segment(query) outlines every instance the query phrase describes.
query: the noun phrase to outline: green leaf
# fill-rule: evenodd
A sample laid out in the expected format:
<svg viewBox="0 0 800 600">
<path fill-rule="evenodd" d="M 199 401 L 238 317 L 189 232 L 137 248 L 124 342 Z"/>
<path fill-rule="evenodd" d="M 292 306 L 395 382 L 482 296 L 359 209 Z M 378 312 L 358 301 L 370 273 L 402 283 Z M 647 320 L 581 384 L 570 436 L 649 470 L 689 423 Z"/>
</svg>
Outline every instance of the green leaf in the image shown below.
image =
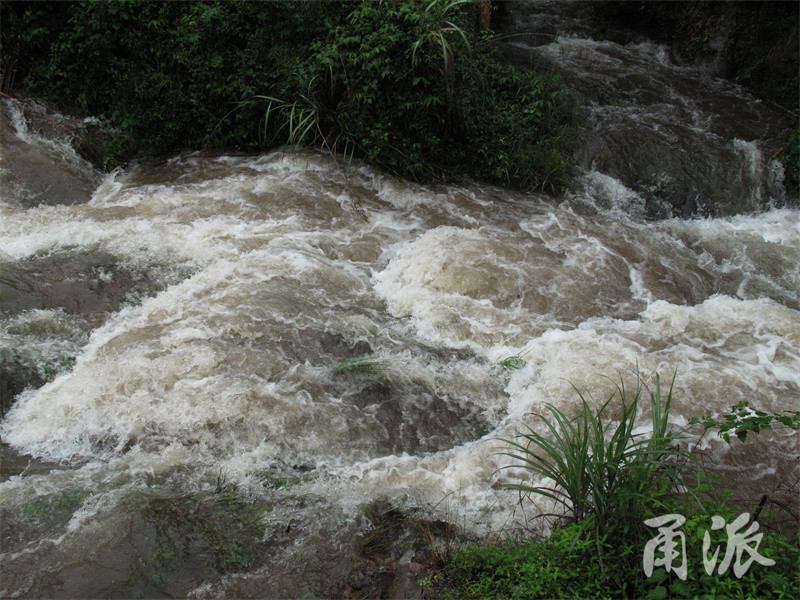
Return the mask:
<svg viewBox="0 0 800 600">
<path fill-rule="evenodd" d="M 648 577 L 647 581 L 651 583 L 660 584 L 664 582 L 668 578 L 668 574 L 664 568 L 659 568 L 654 570 L 652 574 Z"/>
<path fill-rule="evenodd" d="M 668 597 L 668 591 L 666 587 L 659 585 L 654 588 L 647 594 L 646 598 L 649 600 L 662 600 Z"/>
<path fill-rule="evenodd" d="M 693 593 L 691 586 L 685 582 L 681 580 L 676 580 L 670 584 L 669 589 L 671 597 L 676 598 L 687 598 L 692 597 Z"/>
</svg>

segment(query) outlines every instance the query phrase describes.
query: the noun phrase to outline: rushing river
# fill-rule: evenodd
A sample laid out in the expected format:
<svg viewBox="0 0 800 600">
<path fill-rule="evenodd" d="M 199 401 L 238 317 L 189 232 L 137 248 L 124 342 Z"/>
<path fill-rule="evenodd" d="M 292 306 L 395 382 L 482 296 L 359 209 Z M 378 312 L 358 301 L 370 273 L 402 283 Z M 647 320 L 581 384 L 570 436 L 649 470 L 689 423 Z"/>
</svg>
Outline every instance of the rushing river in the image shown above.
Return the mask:
<svg viewBox="0 0 800 600">
<path fill-rule="evenodd" d="M 480 535 L 503 535 L 520 526 L 536 527 L 535 510 L 498 484 L 514 480 L 498 450 L 549 403 L 566 410 L 577 401 L 573 385 L 602 401 L 620 378 L 635 388 L 635 373 L 676 376 L 673 424 L 684 427 L 691 417 L 724 412 L 740 400 L 773 413 L 800 405 L 800 211 L 779 207 L 730 217 L 667 219 L 678 195 L 692 195 L 695 208 L 783 206 L 786 199 L 772 147 L 787 123 L 734 86 L 669 63 L 664 49 L 651 44 L 624 46 L 566 35 L 520 50 L 569 70 L 573 87 L 598 90 L 582 135 L 584 168 L 561 198 L 515 193 L 491 187 L 425 187 L 391 179 L 360 166 L 343 172 L 330 157 L 311 153 L 234 157 L 179 156 L 156 166 L 135 166 L 101 177 L 55 137 L 38 133 L 15 102 L 3 103 L 0 223 L 0 349 L 10 406 L 2 421 L 1 596 L 295 597 L 322 592 L 348 569 L 354 537 L 370 525 L 363 508 L 386 499 Z M 797 437 L 776 429 L 740 445 L 704 437 L 703 459 L 749 499 L 767 492 L 797 502 Z M 163 517 L 201 527 L 179 510 L 193 497 L 197 504 L 222 493 L 231 510 L 258 511 L 258 559 L 228 574 L 207 556 L 217 531 L 199 539 L 164 526 Z M 201 549 L 198 556 L 169 556 L 164 539 Z M 503 369 L 497 361 L 517 355 L 517 369 Z M 19 372 L 28 375 L 27 389 L 11 385 Z M 612 104 L 599 99 L 611 89 L 622 90 Z"/>
</svg>

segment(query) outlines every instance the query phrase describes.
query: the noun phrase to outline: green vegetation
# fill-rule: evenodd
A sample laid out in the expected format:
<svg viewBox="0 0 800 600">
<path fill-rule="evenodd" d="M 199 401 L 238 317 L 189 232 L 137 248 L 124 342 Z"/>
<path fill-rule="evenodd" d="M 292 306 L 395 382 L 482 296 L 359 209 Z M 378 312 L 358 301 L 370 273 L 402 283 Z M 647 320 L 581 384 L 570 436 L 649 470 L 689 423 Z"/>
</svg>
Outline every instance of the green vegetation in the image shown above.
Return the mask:
<svg viewBox="0 0 800 600">
<path fill-rule="evenodd" d="M 527 189 L 555 190 L 564 182 L 569 167 L 572 109 L 561 97 L 557 78 L 518 71 L 503 62 L 486 34 L 478 31 L 470 1 L 336 2 L 149 2 L 127 0 L 116 2 L 2 3 L 3 89 L 42 97 L 63 110 L 100 117 L 109 127 L 87 126 L 78 136 L 76 147 L 94 163 L 109 168 L 134 155 L 152 156 L 184 149 L 261 151 L 285 144 L 317 146 L 336 154 L 359 158 L 394 175 L 421 181 L 458 181 L 471 178 Z"/>
<path fill-rule="evenodd" d="M 405 514 L 400 508 L 386 501 L 375 501 L 364 508 L 364 515 L 372 525 L 360 538 L 357 544 L 358 551 L 362 556 L 374 558 L 386 555 L 393 551 L 403 538 L 407 537 L 407 529 L 413 529 L 415 525 L 414 519 Z"/>
<path fill-rule="evenodd" d="M 617 421 L 610 418 L 609 406 L 616 397 L 615 393 L 595 411 L 580 392 L 581 411 L 574 420 L 551 405 L 547 405 L 554 419 L 541 418 L 550 435 L 542 435 L 530 428 L 520 436 L 521 441 L 509 441 L 510 451 L 505 453 L 517 461 L 513 467 L 527 470 L 535 477 L 545 477 L 554 481 L 556 487 L 533 486 L 523 483 L 507 486 L 526 494 L 535 493 L 551 498 L 568 510 L 572 520 L 592 524 L 591 536 L 597 543 L 599 565 L 603 568 L 602 536 L 614 532 L 638 538 L 642 533 L 641 517 L 662 504 L 663 499 L 681 484 L 680 471 L 689 455 L 674 448 L 675 434 L 667 430 L 672 398 L 672 387 L 662 400 L 660 381 L 656 376 L 655 388 L 650 394 L 652 432 L 648 437 L 636 433 L 638 405 L 643 389 L 641 378 L 631 399 L 622 381 L 617 387 L 622 407 Z"/>
<path fill-rule="evenodd" d="M 416 559 L 426 562 L 441 563 L 446 555 L 450 554 L 455 544 L 460 538 L 456 528 L 445 521 L 434 521 L 421 517 L 415 510 L 383 500 L 376 500 L 364 507 L 363 515 L 371 525 L 362 535 L 357 538 L 356 549 L 357 555 L 364 559 L 373 561 L 400 560 L 404 556 L 414 555 Z"/>
<path fill-rule="evenodd" d="M 522 369 L 525 365 L 524 356 L 531 350 L 526 348 L 526 349 L 516 354 L 504 358 L 497 361 L 497 365 L 506 370 L 517 370 Z"/>
<path fill-rule="evenodd" d="M 609 535 L 602 538 L 600 544 L 606 558 L 604 571 L 597 559 L 597 544 L 585 535 L 586 524 L 580 522 L 556 528 L 548 539 L 540 541 L 512 541 L 488 547 L 470 546 L 452 556 L 448 567 L 447 578 L 452 588 L 441 595 L 448 598 L 515 599 L 558 598 L 725 598 L 796 598 L 800 589 L 798 578 L 798 537 L 791 543 L 779 534 L 766 530 L 757 551 L 760 555 L 777 563 L 767 567 L 754 563 L 740 579 L 731 572 L 706 574 L 703 564 L 703 535 L 711 529 L 711 518 L 696 512 L 681 526 L 686 540 L 687 576 L 685 581 L 660 566 L 648 578 L 643 574 L 642 555 L 646 543 L 638 544 Z M 706 505 L 707 510 L 731 523 L 737 515 L 722 504 Z M 725 537 L 712 531 L 711 548 L 725 547 Z"/>
<path fill-rule="evenodd" d="M 309 42 L 346 14 L 347 4 L 275 2 L 153 2 L 126 0 L 118 2 L 3 3 L 3 80 L 6 88 L 13 79 L 15 90 L 42 97 L 63 110 L 101 117 L 114 131 L 115 151 L 120 159 L 135 154 L 155 155 L 183 149 L 220 148 L 246 150 L 258 149 L 258 123 L 264 111 L 257 106 L 233 111 L 237 103 L 277 84 L 285 89 L 293 85 L 294 73 Z"/>
<path fill-rule="evenodd" d="M 350 13 L 345 23 L 311 45 L 313 55 L 307 77 L 309 95 L 302 96 L 304 115 L 314 114 L 314 126 L 301 128 L 317 143 L 338 151 L 355 153 L 377 167 L 413 180 L 457 180 L 469 176 L 514 187 L 553 189 L 563 182 L 567 173 L 567 151 L 570 138 L 569 115 L 554 78 L 522 73 L 502 63 L 488 42 L 469 30 L 468 2 L 362 2 Z"/>
<path fill-rule="evenodd" d="M 270 543 L 264 540 L 266 526 L 263 515 L 272 507 L 267 503 L 243 498 L 224 484 L 224 479 L 219 476 L 217 490 L 184 494 L 165 491 L 142 490 L 134 493 L 112 512 L 112 518 L 124 517 L 126 532 L 123 539 L 113 540 L 98 548 L 103 560 L 116 560 L 114 569 L 99 569 L 95 580 L 83 589 L 93 590 L 96 597 L 132 598 L 162 598 L 185 597 L 201 582 L 218 580 L 224 574 L 251 569 L 262 561 Z M 96 517 L 105 518 L 101 511 Z"/>
<path fill-rule="evenodd" d="M 722 437 L 726 442 L 730 442 L 730 432 L 732 431 L 740 441 L 745 442 L 749 432 L 757 433 L 762 430 L 770 429 L 778 424 L 796 431 L 800 431 L 800 411 L 793 412 L 788 411 L 778 414 L 751 409 L 748 402 L 741 402 L 731 407 L 731 412 L 724 415 L 719 419 L 709 416 L 691 419 L 689 424 L 701 424 L 707 429 L 718 429 Z"/>
<path fill-rule="evenodd" d="M 375 354 L 367 353 L 344 359 L 337 364 L 334 370 L 337 373 L 356 373 L 373 375 L 382 371 L 386 368 L 386 364 L 379 361 Z"/>
<path fill-rule="evenodd" d="M 289 489 L 299 485 L 313 480 L 313 475 L 301 469 L 289 469 L 269 468 L 259 474 L 265 487 L 274 490 Z"/>
<path fill-rule="evenodd" d="M 85 489 L 73 492 L 66 492 L 58 494 L 52 494 L 38 497 L 24 506 L 23 511 L 24 515 L 41 525 L 52 527 L 68 520 L 90 495 Z"/>
<path fill-rule="evenodd" d="M 19 543 L 34 536 L 47 536 L 51 540 L 67 529 L 70 521 L 77 512 L 83 508 L 85 503 L 90 502 L 91 492 L 80 489 L 65 489 L 56 492 L 37 495 L 33 491 L 30 498 L 24 499 L 18 506 L 11 503 L 4 503 L 0 508 L 0 536 L 8 546 L 5 551 L 10 551 L 13 547 L 20 548 Z"/>
<path fill-rule="evenodd" d="M 268 505 L 249 502 L 232 493 L 223 490 L 211 493 L 193 494 L 177 497 L 148 498 L 141 512 L 145 522 L 154 533 L 152 554 L 146 558 L 150 569 L 168 578 L 172 572 L 185 570 L 189 564 L 193 570 L 200 567 L 208 573 L 219 574 L 247 569 L 261 556 L 266 548 L 262 538 L 265 527 L 262 518 Z"/>
<path fill-rule="evenodd" d="M 553 481 L 552 485 L 520 483 L 508 486 L 525 494 L 535 493 L 550 498 L 567 510 L 546 540 L 508 541 L 488 547 L 473 545 L 452 555 L 443 571 L 426 580 L 431 591 L 448 598 L 794 598 L 800 593 L 800 536 L 796 527 L 788 536 L 780 531 L 762 530 L 750 545 L 761 558 L 738 576 L 717 562 L 727 551 L 726 525 L 737 522 L 753 534 L 758 528 L 759 506 L 752 521 L 715 494 L 704 473 L 695 469 L 690 456 L 675 446 L 678 436 L 667 429 L 674 388 L 663 397 L 658 376 L 651 391 L 640 381 L 631 399 L 623 384 L 618 385 L 622 414 L 609 415 L 611 398 L 594 411 L 581 392 L 579 413 L 574 419 L 550 405 L 551 418 L 542 417 L 547 436 L 528 428 L 504 453 L 517 461 L 512 467 Z M 774 415 L 748 411 L 745 405 L 737 405 L 731 418 L 697 420 L 707 426 L 723 426 L 736 431 L 758 431 L 778 422 L 798 430 L 798 415 Z M 670 562 L 655 549 L 652 573 L 645 574 L 642 561 L 649 543 L 656 541 L 664 524 L 644 521 L 667 515 L 678 515 L 678 547 Z M 646 389 L 650 396 L 652 433 L 645 435 L 635 433 L 638 400 Z M 682 577 L 678 570 L 683 558 L 686 572 Z M 714 549 L 720 547 L 722 554 L 713 556 Z"/>
</svg>

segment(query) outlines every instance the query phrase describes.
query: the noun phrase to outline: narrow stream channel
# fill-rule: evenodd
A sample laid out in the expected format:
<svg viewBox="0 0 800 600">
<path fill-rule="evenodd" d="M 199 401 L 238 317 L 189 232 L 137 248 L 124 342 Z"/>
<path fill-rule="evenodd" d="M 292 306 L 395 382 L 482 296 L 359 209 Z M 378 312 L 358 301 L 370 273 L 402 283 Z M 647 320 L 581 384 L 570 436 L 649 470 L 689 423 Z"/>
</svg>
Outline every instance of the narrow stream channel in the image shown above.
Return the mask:
<svg viewBox="0 0 800 600">
<path fill-rule="evenodd" d="M 350 568 L 354 537 L 370 526 L 364 508 L 382 500 L 410 507 L 476 535 L 493 536 L 538 523 L 500 483 L 512 481 L 502 443 L 535 419 L 547 402 L 566 410 L 577 401 L 572 385 L 603 401 L 620 378 L 634 388 L 637 373 L 677 377 L 674 422 L 721 412 L 742 401 L 772 413 L 800 406 L 800 210 L 786 206 L 780 163 L 769 159 L 790 122 L 732 84 L 671 63 L 665 48 L 649 43 L 623 45 L 593 39 L 579 28 L 530 41 L 518 39 L 507 48 L 519 60 L 559 69 L 572 89 L 590 99 L 583 127 L 580 171 L 561 198 L 518 193 L 485 186 L 453 187 L 412 185 L 361 167 L 344 172 L 327 155 L 277 152 L 257 157 L 180 155 L 156 166 L 135 166 L 101 177 L 57 136 L 40 133 L 15 101 L 2 103 L 0 182 L 0 358 L 3 377 L 1 520 L 2 597 L 294 597 L 323 593 Z M 797 503 L 799 439 L 775 430 L 737 447 L 707 437 L 703 450 L 707 463 L 729 478 L 743 498 L 775 493 Z M 518 20 L 520 29 L 534 30 L 565 16 L 544 10 Z M 518 369 L 503 369 L 497 361 L 520 355 Z"/>
</svg>

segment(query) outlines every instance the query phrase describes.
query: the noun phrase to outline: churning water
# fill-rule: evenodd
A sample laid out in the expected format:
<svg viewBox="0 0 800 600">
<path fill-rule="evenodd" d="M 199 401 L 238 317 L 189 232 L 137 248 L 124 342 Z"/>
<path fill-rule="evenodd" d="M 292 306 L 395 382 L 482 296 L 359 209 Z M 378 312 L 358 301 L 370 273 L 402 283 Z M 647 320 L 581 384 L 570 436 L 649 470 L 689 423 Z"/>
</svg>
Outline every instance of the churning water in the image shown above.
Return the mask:
<svg viewBox="0 0 800 600">
<path fill-rule="evenodd" d="M 534 511 L 518 507 L 516 494 L 497 485 L 514 480 L 498 450 L 526 424 L 536 427 L 544 402 L 567 410 L 577 399 L 571 384 L 604 400 L 620 376 L 633 387 L 634 373 L 677 375 L 674 423 L 681 427 L 693 416 L 723 412 L 740 400 L 772 413 L 799 407 L 800 396 L 800 213 L 790 207 L 725 218 L 647 220 L 649 199 L 596 162 L 558 199 L 485 187 L 427 187 L 396 181 L 363 167 L 343 172 L 330 158 L 311 153 L 209 158 L 193 155 L 113 173 L 99 182 L 90 168 L 27 129 L 17 106 L 4 106 L 0 259 L 4 303 L 0 323 L 0 358 L 36 383 L 18 395 L 0 424 L 3 443 L 1 596 L 297 596 L 320 591 L 347 567 L 353 535 L 364 529 L 363 506 L 382 499 L 417 507 L 478 534 L 497 534 L 524 523 Z M 266 524 L 257 562 L 222 577 L 204 571 L 209 561 L 164 575 L 153 567 L 160 534 L 152 507 L 222 489 L 261 509 L 260 522 Z M 753 495 L 776 492 L 797 480 L 798 438 L 776 431 L 736 447 L 705 437 L 707 463 L 744 481 Z M 771 193 L 775 168 L 758 150 L 759 141 L 724 139 L 754 169 L 736 183 L 739 196 Z M 48 160 L 58 166 L 58 181 L 31 198 L 30 173 Z M 504 371 L 497 361 L 520 354 L 525 366 Z M 374 367 L 360 370 L 347 360 L 367 354 Z M 659 59 L 651 47 L 636 56 Z M 673 162 L 685 166 L 684 149 Z"/>
</svg>

